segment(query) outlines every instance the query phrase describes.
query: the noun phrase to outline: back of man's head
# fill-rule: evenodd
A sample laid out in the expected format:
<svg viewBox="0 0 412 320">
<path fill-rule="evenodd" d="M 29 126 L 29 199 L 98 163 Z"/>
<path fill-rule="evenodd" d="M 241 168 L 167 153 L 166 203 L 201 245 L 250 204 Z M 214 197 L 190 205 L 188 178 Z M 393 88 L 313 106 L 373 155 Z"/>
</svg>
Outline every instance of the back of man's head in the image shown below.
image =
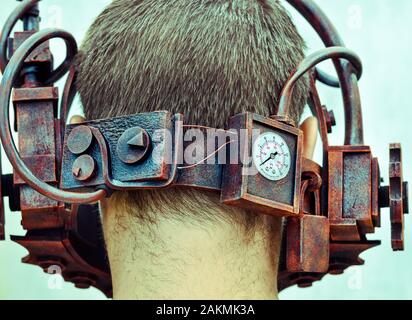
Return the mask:
<svg viewBox="0 0 412 320">
<path fill-rule="evenodd" d="M 275 114 L 278 98 L 281 90 L 291 73 L 304 56 L 304 43 L 285 10 L 277 0 L 116 0 L 101 13 L 88 32 L 82 46 L 78 61 L 79 74 L 77 83 L 86 118 L 90 120 L 158 110 L 167 110 L 173 113 L 183 113 L 185 123 L 224 128 L 230 116 L 247 111 L 266 116 Z M 111 205 L 130 216 L 139 218 L 139 223 L 156 222 L 160 216 L 201 221 L 222 220 L 237 224 L 248 232 L 261 225 L 262 218 L 254 213 L 219 205 L 219 195 L 201 191 L 172 189 L 156 191 L 122 192 L 115 193 L 110 200 Z M 307 98 L 308 86 L 306 81 L 300 81 L 294 92 L 293 106 L 290 111 L 291 118 L 298 122 Z M 121 216 L 116 221 L 121 225 Z M 277 224 L 280 229 L 280 219 Z"/>
</svg>

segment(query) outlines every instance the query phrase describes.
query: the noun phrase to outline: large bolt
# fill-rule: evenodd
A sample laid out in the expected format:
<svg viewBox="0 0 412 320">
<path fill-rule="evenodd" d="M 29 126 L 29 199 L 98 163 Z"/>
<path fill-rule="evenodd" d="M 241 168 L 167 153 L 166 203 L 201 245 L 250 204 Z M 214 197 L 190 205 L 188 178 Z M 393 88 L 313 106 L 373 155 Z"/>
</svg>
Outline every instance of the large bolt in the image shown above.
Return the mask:
<svg viewBox="0 0 412 320">
<path fill-rule="evenodd" d="M 117 154 L 121 161 L 127 164 L 134 164 L 142 160 L 147 153 L 149 149 L 150 145 L 150 138 L 147 132 L 143 129 L 139 127 L 134 127 L 126 130 L 122 135 L 118 141 L 117 148 Z"/>
<path fill-rule="evenodd" d="M 327 131 L 328 133 L 332 133 L 332 126 L 333 128 L 336 124 L 336 121 L 333 110 L 328 111 L 326 107 L 327 106 L 322 106 L 322 109 L 324 113 L 326 121 Z"/>
<path fill-rule="evenodd" d="M 89 148 L 92 143 L 93 137 L 93 135 L 89 127 L 85 125 L 81 125 L 74 128 L 73 129 L 70 133 L 67 140 L 67 146 L 70 152 L 77 155 L 84 153 Z"/>
<path fill-rule="evenodd" d="M 85 181 L 91 178 L 95 172 L 96 166 L 94 159 L 89 155 L 82 155 L 76 159 L 73 165 L 72 170 L 73 175 L 77 180 L 81 181 Z"/>
</svg>

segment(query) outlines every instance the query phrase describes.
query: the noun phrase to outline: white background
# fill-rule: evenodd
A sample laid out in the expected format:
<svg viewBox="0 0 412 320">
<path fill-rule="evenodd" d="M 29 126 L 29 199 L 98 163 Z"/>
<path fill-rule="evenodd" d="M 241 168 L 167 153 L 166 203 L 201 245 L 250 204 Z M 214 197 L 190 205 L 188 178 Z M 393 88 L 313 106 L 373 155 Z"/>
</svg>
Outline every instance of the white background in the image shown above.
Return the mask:
<svg viewBox="0 0 412 320">
<path fill-rule="evenodd" d="M 316 0 L 334 23 L 348 47 L 356 51 L 363 60 L 364 74 L 360 83 L 365 129 L 365 142 L 372 147 L 375 156 L 379 157 L 382 174 L 387 182 L 388 154 L 388 145 L 392 142 L 402 142 L 404 162 L 404 177 L 411 180 L 412 161 L 412 144 L 410 134 L 412 112 L 410 106 L 412 64 L 409 59 L 412 48 L 412 40 L 410 36 L 412 29 L 412 0 Z M 412 237 L 410 217 L 406 218 L 406 252 L 392 253 L 390 246 L 389 210 L 382 210 L 382 228 L 368 239 L 381 239 L 383 244 L 360 255 L 366 262 L 364 266 L 349 268 L 344 275 L 336 276 L 327 275 L 321 282 L 315 283 L 313 287 L 308 289 L 290 288 L 280 294 L 280 299 L 412 299 Z M 0 299 L 105 299 L 104 295 L 95 289 L 82 290 L 74 288 L 73 284 L 62 282 L 58 277 L 45 274 L 39 267 L 22 264 L 19 260 L 27 254 L 25 249 L 10 241 L 0 243 Z M 41 1 L 42 27 L 59 27 L 71 32 L 80 43 L 88 27 L 99 13 L 110 1 L 106 0 L 44 0 Z M 340 145 L 343 141 L 343 115 L 340 91 L 320 86 L 322 103 L 334 109 L 338 124 L 330 138 L 331 144 Z M 294 10 L 288 6 L 292 15 L 308 45 L 308 53 L 323 47 L 316 34 Z M 6 211 L 7 235 L 23 235 L 24 231 L 20 225 L 20 214 Z M 17 2 L 13 0 L 0 0 L 0 24 L 1 26 Z M 53 52 L 58 61 L 62 59 L 64 52 L 63 46 L 57 41 L 52 43 Z M 12 172 L 3 152 L 3 171 Z M 332 74 L 333 70 L 329 62 L 321 66 Z M 318 147 L 317 158 L 321 155 Z"/>
</svg>

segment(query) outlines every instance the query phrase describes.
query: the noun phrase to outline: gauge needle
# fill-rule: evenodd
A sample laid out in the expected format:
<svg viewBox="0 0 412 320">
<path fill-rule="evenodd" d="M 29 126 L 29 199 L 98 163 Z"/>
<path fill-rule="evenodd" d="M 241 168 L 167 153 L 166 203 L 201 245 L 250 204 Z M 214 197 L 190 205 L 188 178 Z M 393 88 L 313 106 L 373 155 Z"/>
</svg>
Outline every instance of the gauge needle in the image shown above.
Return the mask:
<svg viewBox="0 0 412 320">
<path fill-rule="evenodd" d="M 263 165 L 270 160 L 274 159 L 276 156 L 277 154 L 278 156 L 278 152 L 274 152 L 276 153 L 272 153 L 271 152 L 270 157 L 260 164 L 261 167 Z"/>
</svg>

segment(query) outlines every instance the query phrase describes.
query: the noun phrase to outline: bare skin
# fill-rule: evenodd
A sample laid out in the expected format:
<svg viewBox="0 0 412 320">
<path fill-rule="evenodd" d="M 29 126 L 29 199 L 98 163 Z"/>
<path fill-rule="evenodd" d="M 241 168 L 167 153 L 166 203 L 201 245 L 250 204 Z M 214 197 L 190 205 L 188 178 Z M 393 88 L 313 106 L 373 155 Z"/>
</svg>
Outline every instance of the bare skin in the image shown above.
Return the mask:
<svg viewBox="0 0 412 320">
<path fill-rule="evenodd" d="M 213 221 L 200 221 L 189 218 L 197 213 L 189 211 L 188 217 L 183 218 L 176 215 L 160 216 L 156 223 L 141 224 L 137 219 L 125 213 L 125 208 L 121 201 L 109 199 L 100 203 L 102 213 L 104 233 L 112 274 L 114 299 L 278 299 L 276 283 L 281 239 L 281 219 L 263 215 L 263 227 L 257 229 L 251 234 L 246 233 L 239 226 L 224 219 Z M 309 118 L 300 126 L 304 133 L 304 155 L 312 158 L 317 136 L 317 119 Z M 224 210 L 217 208 L 207 208 L 217 215 L 228 214 L 236 214 L 236 209 Z M 76 115 L 70 123 L 81 123 L 85 119 Z"/>
</svg>

